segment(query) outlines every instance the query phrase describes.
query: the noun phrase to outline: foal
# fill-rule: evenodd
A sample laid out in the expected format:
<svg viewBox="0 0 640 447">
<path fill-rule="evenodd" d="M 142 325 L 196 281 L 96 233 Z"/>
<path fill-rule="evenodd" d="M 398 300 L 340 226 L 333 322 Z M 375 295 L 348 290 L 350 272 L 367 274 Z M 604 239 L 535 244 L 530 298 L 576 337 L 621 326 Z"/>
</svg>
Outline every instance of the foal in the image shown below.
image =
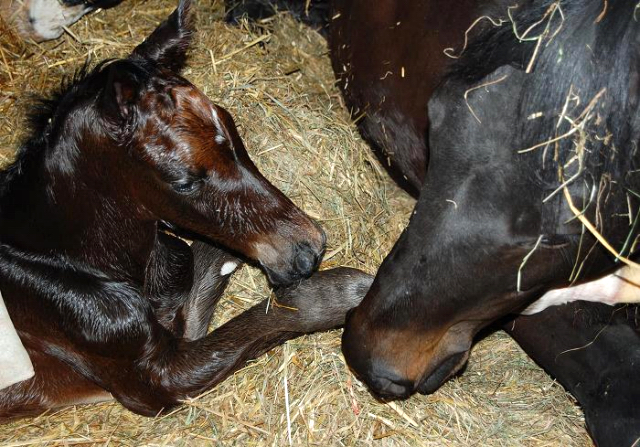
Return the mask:
<svg viewBox="0 0 640 447">
<path fill-rule="evenodd" d="M 194 27 L 189 0 L 182 0 L 177 10 L 125 59 L 105 62 L 77 79 L 54 99 L 43 103 L 33 119 L 34 136 L 26 142 L 15 163 L 0 175 L 0 288 L 10 315 L 34 366 L 36 376 L 0 391 L 0 419 L 30 414 L 57 406 L 115 398 L 132 411 L 152 416 L 214 386 L 250 359 L 299 334 L 334 328 L 344 323 L 344 313 L 358 303 L 370 284 L 369 276 L 348 268 L 322 272 L 303 282 L 317 267 L 324 251 L 325 235 L 319 227 L 261 175 L 250 160 L 228 112 L 215 105 L 178 73 L 183 68 Z M 264 301 L 207 335 L 207 329 L 215 305 L 239 260 L 219 247 L 260 263 L 273 285 L 303 284 L 280 290 L 279 299 L 288 306 L 267 308 Z M 190 246 L 164 230 L 187 233 L 196 241 Z"/>
</svg>

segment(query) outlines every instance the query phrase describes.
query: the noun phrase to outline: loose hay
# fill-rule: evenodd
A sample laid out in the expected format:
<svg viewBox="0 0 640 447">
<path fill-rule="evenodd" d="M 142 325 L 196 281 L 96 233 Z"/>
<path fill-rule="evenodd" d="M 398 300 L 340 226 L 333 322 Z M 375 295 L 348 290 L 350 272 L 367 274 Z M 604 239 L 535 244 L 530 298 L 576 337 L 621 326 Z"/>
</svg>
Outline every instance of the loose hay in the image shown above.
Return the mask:
<svg viewBox="0 0 640 447">
<path fill-rule="evenodd" d="M 0 444 L 7 446 L 46 445 L 289 445 L 288 418 L 292 445 L 409 445 L 471 445 L 475 446 L 552 445 L 575 446 L 590 445 L 581 413 L 572 400 L 502 332 L 490 335 L 474 348 L 466 372 L 433 395 L 385 405 L 374 400 L 349 373 L 340 352 L 340 331 L 298 338 L 252 362 L 210 392 L 159 418 L 140 417 L 113 403 L 74 407 L 0 426 Z M 185 75 L 234 115 L 251 156 L 264 174 L 310 214 L 319 220 L 328 233 L 329 243 L 323 268 L 346 264 L 374 273 L 408 219 L 412 201 L 390 182 L 351 123 L 336 90 L 323 38 L 283 14 L 259 29 L 229 27 L 222 22 L 222 4 L 208 0 L 199 2 L 197 42 Z M 87 60 L 123 56 L 175 8 L 174 2 L 161 0 L 139 1 L 131 0 L 110 11 L 100 11 L 82 20 L 60 41 L 26 47 L 3 33 L 0 37 L 0 164 L 9 163 L 23 131 L 23 119 L 29 93 L 45 92 Z M 265 279 L 258 270 L 246 267 L 234 277 L 216 317 L 216 326 L 270 294 Z M 289 414 L 285 410 L 284 380 L 287 375 Z"/>
</svg>

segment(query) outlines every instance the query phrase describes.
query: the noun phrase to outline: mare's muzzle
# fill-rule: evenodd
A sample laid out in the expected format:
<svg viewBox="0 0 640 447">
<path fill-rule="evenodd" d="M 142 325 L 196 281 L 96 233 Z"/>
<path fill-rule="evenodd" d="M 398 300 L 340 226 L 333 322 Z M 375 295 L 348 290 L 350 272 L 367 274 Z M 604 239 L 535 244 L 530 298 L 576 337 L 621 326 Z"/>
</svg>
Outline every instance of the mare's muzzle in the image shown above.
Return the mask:
<svg viewBox="0 0 640 447">
<path fill-rule="evenodd" d="M 365 330 L 364 326 L 359 324 L 357 318 L 357 307 L 347 312 L 346 323 L 342 338 L 342 351 L 349 367 L 356 377 L 365 383 L 374 396 L 382 400 L 402 399 L 408 397 L 416 391 L 413 382 L 403 377 L 381 359 L 372 354 L 372 346 L 375 341 Z"/>
<path fill-rule="evenodd" d="M 468 357 L 468 345 L 455 343 L 449 344 L 441 340 L 432 352 L 426 351 L 422 348 L 429 345 L 428 339 L 422 338 L 411 332 L 396 331 L 392 329 L 382 330 L 370 327 L 366 318 L 361 319 L 359 314 L 360 308 L 356 308 L 348 313 L 342 340 L 342 349 L 346 362 L 354 374 L 367 385 L 373 395 L 383 400 L 404 399 L 415 393 L 430 394 L 434 392 L 448 379 L 461 369 Z"/>
</svg>

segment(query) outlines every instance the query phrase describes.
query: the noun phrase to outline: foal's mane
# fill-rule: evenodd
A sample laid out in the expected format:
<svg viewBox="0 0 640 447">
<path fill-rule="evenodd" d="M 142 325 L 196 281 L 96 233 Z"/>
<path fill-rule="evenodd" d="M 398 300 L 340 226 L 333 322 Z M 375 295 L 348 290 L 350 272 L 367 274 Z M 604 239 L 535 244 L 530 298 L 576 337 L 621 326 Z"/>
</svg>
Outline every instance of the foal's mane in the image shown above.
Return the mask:
<svg viewBox="0 0 640 447">
<path fill-rule="evenodd" d="M 32 95 L 28 103 L 28 110 L 26 114 L 27 135 L 20 144 L 14 160 L 7 168 L 0 172 L 0 198 L 4 195 L 13 181 L 21 176 L 27 171 L 51 149 L 52 132 L 59 119 L 67 114 L 73 103 L 67 99 L 76 95 L 85 85 L 85 81 L 96 73 L 101 71 L 103 66 L 109 61 L 105 61 L 91 69 L 88 61 L 69 78 L 64 78 L 58 87 L 46 95 Z"/>
<path fill-rule="evenodd" d="M 95 98 L 104 88 L 108 80 L 108 74 L 106 68 L 112 64 L 126 61 L 126 69 L 139 83 L 145 83 L 150 77 L 149 64 L 140 58 L 131 58 L 127 59 L 105 59 L 93 67 L 88 61 L 82 66 L 69 78 L 65 78 L 56 89 L 46 95 L 34 95 L 29 102 L 26 120 L 28 131 L 16 154 L 15 160 L 4 170 L 0 172 L 0 198 L 6 194 L 11 184 L 48 156 L 53 155 L 62 129 L 64 121 L 71 111 L 75 109 L 81 101 Z M 100 123 L 91 123 L 98 127 Z M 124 65 L 119 65 L 124 69 Z"/>
</svg>

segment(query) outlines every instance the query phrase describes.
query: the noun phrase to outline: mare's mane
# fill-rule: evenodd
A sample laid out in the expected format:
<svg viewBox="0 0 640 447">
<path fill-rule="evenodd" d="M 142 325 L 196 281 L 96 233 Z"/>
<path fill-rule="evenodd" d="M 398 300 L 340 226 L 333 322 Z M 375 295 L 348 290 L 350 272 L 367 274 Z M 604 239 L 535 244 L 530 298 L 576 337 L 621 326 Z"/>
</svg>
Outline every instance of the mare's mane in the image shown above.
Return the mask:
<svg viewBox="0 0 640 447">
<path fill-rule="evenodd" d="M 462 55 L 449 69 L 448 79 L 473 87 L 500 67 L 510 66 L 523 71 L 533 62 L 531 74 L 525 76 L 519 101 L 512 141 L 505 142 L 514 153 L 565 134 L 574 128 L 567 120 L 558 120 L 563 115 L 576 121 L 592 102 L 591 119 L 585 120 L 583 129 L 559 140 L 557 149 L 552 143 L 545 151 L 544 145 L 515 159 L 529 167 L 532 180 L 545 187 L 545 195 L 559 186 L 558 166 L 563 166 L 577 155 L 584 168 L 571 186 L 573 194 L 589 194 L 589 190 L 597 190 L 600 182 L 605 181 L 612 188 L 634 193 L 640 199 L 640 160 L 637 151 L 640 135 L 640 75 L 638 70 L 640 59 L 640 25 L 634 17 L 638 0 L 622 0 L 606 3 L 599 0 L 529 0 L 510 10 L 512 21 L 507 21 L 499 27 L 487 26 L 478 31 Z M 537 40 L 519 40 L 515 31 L 522 33 L 543 19 L 550 20 L 549 33 L 535 53 Z M 497 0 L 489 11 L 479 11 L 488 16 L 508 18 L 507 9 L 512 2 Z M 551 19 L 544 15 L 558 4 L 562 12 Z M 539 36 L 545 26 L 544 22 L 530 32 L 530 37 Z M 577 171 L 575 162 L 563 178 L 570 178 Z M 620 207 L 621 199 L 612 205 Z M 624 211 L 607 211 L 612 214 Z"/>
</svg>

